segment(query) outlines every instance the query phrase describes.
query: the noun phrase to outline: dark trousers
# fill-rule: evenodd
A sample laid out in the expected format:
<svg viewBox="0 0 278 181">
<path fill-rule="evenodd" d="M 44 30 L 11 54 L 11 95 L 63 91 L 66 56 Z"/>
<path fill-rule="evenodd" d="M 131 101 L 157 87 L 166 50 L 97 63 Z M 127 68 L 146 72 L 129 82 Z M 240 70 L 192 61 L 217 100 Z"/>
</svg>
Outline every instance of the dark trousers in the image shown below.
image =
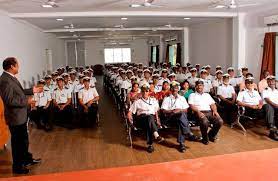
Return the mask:
<svg viewBox="0 0 278 181">
<path fill-rule="evenodd" d="M 263 107 L 265 111 L 266 114 L 265 115 L 266 117 L 265 118 L 270 128 L 274 128 L 277 127 L 277 119 L 278 109 L 276 108 L 275 108 L 269 104 L 265 104 Z M 276 120 L 275 118 L 276 115 Z"/>
<path fill-rule="evenodd" d="M 45 107 L 36 107 L 36 109 L 31 111 L 30 115 L 30 119 L 33 121 L 39 126 L 42 124 L 47 125 L 45 124 L 50 124 L 49 117 L 50 113 L 49 108 L 45 109 L 43 108 Z"/>
<path fill-rule="evenodd" d="M 86 112 L 84 111 L 84 107 L 80 106 L 79 107 L 80 120 L 81 122 L 85 120 L 88 120 L 88 124 L 95 123 L 97 118 L 98 106 L 98 104 L 94 103 L 95 104 L 90 104 L 92 105 L 88 107 L 88 112 Z"/>
<path fill-rule="evenodd" d="M 32 154 L 28 152 L 29 146 L 29 141 L 27 127 L 27 123 L 23 123 L 25 124 L 14 126 L 9 126 L 10 131 L 11 135 L 11 144 L 12 150 L 13 164 L 13 168 L 19 168 L 23 166 L 23 164 L 28 162 L 32 160 Z"/>
<path fill-rule="evenodd" d="M 183 144 L 185 141 L 185 136 L 191 133 L 191 132 L 188 119 L 187 118 L 187 114 L 183 112 L 183 113 L 172 114 L 166 115 L 165 114 L 164 119 L 166 119 L 167 124 L 170 124 L 170 122 L 175 122 L 177 124 L 178 128 L 178 135 L 177 142 L 181 144 Z"/>
<path fill-rule="evenodd" d="M 72 117 L 73 113 L 72 115 L 72 109 L 71 105 L 66 106 L 63 110 L 61 110 L 57 107 L 55 107 L 53 108 L 54 114 L 54 119 L 56 124 L 58 125 L 65 126 L 71 124 L 72 124 L 73 119 Z"/>
<path fill-rule="evenodd" d="M 210 111 L 206 112 L 202 112 L 205 116 L 204 118 L 200 119 L 199 120 L 200 128 L 202 136 L 204 140 L 208 140 L 209 136 L 211 138 L 215 138 L 218 133 L 220 129 L 223 124 L 223 121 L 221 117 L 219 117 L 213 116 L 212 112 Z M 210 124 L 214 125 L 213 126 L 212 129 L 211 129 L 208 134 L 208 129 Z"/>
<path fill-rule="evenodd" d="M 232 123 L 236 121 L 238 116 L 238 108 L 236 104 L 231 104 L 224 101 L 222 101 L 218 104 L 221 106 L 222 113 L 221 111 L 221 117 L 222 115 L 225 117 L 223 117 L 227 122 L 231 124 Z"/>
<path fill-rule="evenodd" d="M 155 122 L 155 116 L 153 115 L 147 115 L 143 114 L 145 115 L 140 115 L 136 117 L 136 126 L 142 127 L 141 128 L 144 130 L 146 134 L 147 144 L 150 145 L 153 143 L 153 133 L 158 130 L 157 126 Z"/>
</svg>

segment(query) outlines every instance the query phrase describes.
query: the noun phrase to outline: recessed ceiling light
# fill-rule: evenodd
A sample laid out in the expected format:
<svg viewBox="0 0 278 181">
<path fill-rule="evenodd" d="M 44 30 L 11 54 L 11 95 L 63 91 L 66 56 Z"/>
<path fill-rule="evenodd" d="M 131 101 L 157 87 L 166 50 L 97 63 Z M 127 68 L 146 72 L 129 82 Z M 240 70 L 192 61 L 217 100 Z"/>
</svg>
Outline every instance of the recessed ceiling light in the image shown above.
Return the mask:
<svg viewBox="0 0 278 181">
<path fill-rule="evenodd" d="M 227 7 L 224 5 L 218 5 L 214 8 L 219 9 L 221 9 Z"/>
<path fill-rule="evenodd" d="M 72 29 L 70 29 L 69 32 L 73 33 L 76 32 Z"/>
<path fill-rule="evenodd" d="M 55 20 L 59 21 L 63 21 L 63 19 L 62 18 L 58 18 Z"/>
<path fill-rule="evenodd" d="M 143 6 L 139 4 L 131 4 L 129 7 L 133 8 L 137 8 Z"/>
<path fill-rule="evenodd" d="M 70 27 L 67 25 L 64 26 L 65 29 L 69 29 Z"/>
<path fill-rule="evenodd" d="M 190 20 L 192 18 L 186 17 L 185 16 L 184 20 Z"/>
<path fill-rule="evenodd" d="M 122 17 L 121 20 L 128 20 L 128 18 L 124 17 Z"/>
<path fill-rule="evenodd" d="M 53 6 L 49 4 L 45 4 L 41 5 L 43 8 L 53 8 Z"/>
</svg>

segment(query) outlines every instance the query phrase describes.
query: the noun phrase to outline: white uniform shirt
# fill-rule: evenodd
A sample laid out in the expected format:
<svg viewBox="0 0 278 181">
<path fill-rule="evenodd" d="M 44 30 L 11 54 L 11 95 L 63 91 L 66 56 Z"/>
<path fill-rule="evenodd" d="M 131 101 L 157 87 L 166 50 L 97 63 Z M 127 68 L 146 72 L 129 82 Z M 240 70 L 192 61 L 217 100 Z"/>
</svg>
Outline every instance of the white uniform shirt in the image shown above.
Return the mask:
<svg viewBox="0 0 278 181">
<path fill-rule="evenodd" d="M 54 89 L 53 85 L 47 86 L 46 84 L 43 89 L 46 91 L 49 91 L 51 96 L 52 96 L 55 88 Z"/>
<path fill-rule="evenodd" d="M 183 96 L 177 95 L 177 98 L 176 98 L 172 95 L 169 96 L 164 98 L 163 102 L 162 103 L 161 109 L 168 110 L 181 109 L 185 109 L 189 108 L 189 106 L 186 100 Z"/>
<path fill-rule="evenodd" d="M 74 85 L 71 83 L 67 83 L 69 84 L 65 85 L 65 88 L 68 89 L 69 92 L 72 93 L 74 89 Z"/>
<path fill-rule="evenodd" d="M 232 95 L 235 94 L 235 91 L 233 86 L 231 85 L 225 85 L 224 84 L 220 85 L 217 89 L 217 95 L 224 97 L 225 99 L 230 98 L 232 98 Z"/>
<path fill-rule="evenodd" d="M 159 106 L 158 101 L 154 98 L 149 97 L 147 100 L 141 98 L 135 101 L 131 106 L 129 110 L 130 111 L 134 114 L 140 115 L 142 114 L 151 115 L 155 115 L 155 113 L 159 110 Z"/>
<path fill-rule="evenodd" d="M 143 87 L 141 86 L 145 85 L 147 86 L 150 87 L 149 82 L 148 80 L 144 79 L 139 82 L 139 87 Z"/>
<path fill-rule="evenodd" d="M 187 77 L 189 78 L 187 79 L 191 87 L 195 87 L 196 80 L 197 81 L 200 79 L 198 77 L 194 77 L 190 76 L 191 77 Z"/>
<path fill-rule="evenodd" d="M 176 73 L 176 80 L 181 83 L 182 82 L 183 82 L 187 79 L 186 75 L 182 73 L 178 73 L 177 75 Z"/>
<path fill-rule="evenodd" d="M 235 77 L 231 78 L 230 79 L 229 85 L 230 84 L 234 87 L 236 87 L 238 83 L 238 82 L 237 78 L 233 78 Z"/>
<path fill-rule="evenodd" d="M 64 88 L 61 91 L 58 87 L 57 89 L 55 89 L 53 94 L 53 98 L 56 102 L 58 104 L 64 104 L 69 100 L 67 99 L 71 99 L 71 93 L 68 89 Z"/>
<path fill-rule="evenodd" d="M 95 77 L 91 77 L 90 82 L 90 86 L 95 87 L 95 85 L 97 82 L 96 78 Z"/>
<path fill-rule="evenodd" d="M 210 73 L 207 77 L 208 80 L 212 81 L 214 78 Z"/>
<path fill-rule="evenodd" d="M 127 80 L 122 81 L 122 83 L 120 87 L 122 89 L 127 89 L 129 93 L 130 89 L 131 91 L 132 86 L 131 82 L 128 78 Z"/>
<path fill-rule="evenodd" d="M 40 93 L 34 93 L 34 95 L 33 100 L 36 101 L 35 106 L 38 107 L 43 107 L 47 105 L 47 102 L 52 100 L 50 91 L 46 90 Z"/>
<path fill-rule="evenodd" d="M 96 97 L 100 96 L 99 95 L 96 89 L 97 88 L 90 87 L 88 90 L 84 88 L 80 90 L 80 92 L 78 94 L 78 98 L 81 99 L 82 99 L 83 103 L 83 104 L 87 104 L 88 102 Z"/>
<path fill-rule="evenodd" d="M 210 105 L 215 104 L 215 102 L 212 98 L 208 93 L 203 93 L 201 94 L 197 92 L 190 94 L 188 101 L 189 104 L 193 105 L 200 111 L 211 111 Z"/>
<path fill-rule="evenodd" d="M 79 92 L 84 86 L 84 84 L 81 84 L 79 83 L 75 86 L 74 91 L 75 93 Z"/>
<path fill-rule="evenodd" d="M 244 90 L 240 92 L 239 93 L 237 99 L 237 101 L 239 101 L 246 104 L 251 105 L 258 105 L 262 99 L 258 92 L 259 91 L 254 90 L 250 91 L 246 89 L 247 90 Z"/>
<path fill-rule="evenodd" d="M 276 89 L 273 90 L 269 87 L 267 87 L 264 91 L 263 89 L 262 95 L 263 101 L 264 99 L 264 104 L 268 104 L 267 103 L 265 100 L 266 98 L 270 99 L 270 101 L 276 104 L 278 104 L 278 90 Z"/>
<path fill-rule="evenodd" d="M 210 91 L 213 87 L 212 88 L 212 83 L 210 79 L 199 79 L 204 82 L 204 91 L 205 93 L 209 93 Z"/>
<path fill-rule="evenodd" d="M 212 82 L 212 86 L 214 87 L 218 87 L 223 83 L 222 80 L 216 79 L 215 78 Z"/>
<path fill-rule="evenodd" d="M 170 82 L 168 78 L 165 78 L 161 77 L 158 82 L 157 85 L 161 87 L 162 87 L 163 83 L 163 82 L 167 81 L 169 83 Z"/>
</svg>

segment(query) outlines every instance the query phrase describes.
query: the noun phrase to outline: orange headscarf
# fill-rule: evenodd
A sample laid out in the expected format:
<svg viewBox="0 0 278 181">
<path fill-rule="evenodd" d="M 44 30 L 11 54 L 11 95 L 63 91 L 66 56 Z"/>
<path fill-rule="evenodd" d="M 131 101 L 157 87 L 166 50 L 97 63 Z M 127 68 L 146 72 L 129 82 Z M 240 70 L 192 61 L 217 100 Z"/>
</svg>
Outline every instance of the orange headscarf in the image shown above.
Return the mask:
<svg viewBox="0 0 278 181">
<path fill-rule="evenodd" d="M 9 134 L 8 125 L 7 127 L 6 122 L 4 116 L 4 105 L 2 100 L 0 96 L 0 149 L 3 148 L 4 144 L 6 144 L 9 138 Z"/>
</svg>

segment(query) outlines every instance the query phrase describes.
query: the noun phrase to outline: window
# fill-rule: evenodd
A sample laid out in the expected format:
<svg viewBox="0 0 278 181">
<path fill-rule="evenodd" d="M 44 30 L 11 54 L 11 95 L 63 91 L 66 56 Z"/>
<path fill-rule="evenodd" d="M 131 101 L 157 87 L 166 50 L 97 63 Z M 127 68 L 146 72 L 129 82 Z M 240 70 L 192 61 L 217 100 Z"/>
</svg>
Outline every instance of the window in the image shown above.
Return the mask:
<svg viewBox="0 0 278 181">
<path fill-rule="evenodd" d="M 131 49 L 129 48 L 106 48 L 105 47 L 104 52 L 105 63 L 118 63 L 127 62 L 131 62 Z"/>
<path fill-rule="evenodd" d="M 171 45 L 169 48 L 169 62 L 170 62 L 172 66 L 176 65 L 177 55 L 177 44 L 173 44 L 175 45 Z"/>
</svg>

